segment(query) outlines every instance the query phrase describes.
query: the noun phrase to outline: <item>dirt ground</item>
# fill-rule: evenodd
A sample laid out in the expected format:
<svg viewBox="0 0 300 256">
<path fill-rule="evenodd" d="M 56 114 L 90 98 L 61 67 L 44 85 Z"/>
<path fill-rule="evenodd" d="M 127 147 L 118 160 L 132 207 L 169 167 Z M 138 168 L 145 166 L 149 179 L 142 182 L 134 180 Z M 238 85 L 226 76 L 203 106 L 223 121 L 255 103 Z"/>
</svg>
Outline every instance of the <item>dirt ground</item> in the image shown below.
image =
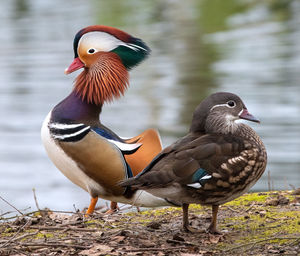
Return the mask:
<svg viewBox="0 0 300 256">
<path fill-rule="evenodd" d="M 220 207 L 218 218 L 218 227 L 222 235 L 212 235 L 204 231 L 211 219 L 211 208 L 197 205 L 191 205 L 189 217 L 191 225 L 195 228 L 199 229 L 200 233 L 187 233 L 182 230 L 182 208 L 160 208 L 138 212 L 135 208 L 128 212 L 121 211 L 108 215 L 103 213 L 104 208 L 97 210 L 93 216 L 85 217 L 81 212 L 54 212 L 48 209 L 7 217 L 8 213 L 0 214 L 0 255 L 129 255 L 247 255 L 300 255 L 300 189 L 293 191 L 269 192 L 247 194 Z"/>
</svg>

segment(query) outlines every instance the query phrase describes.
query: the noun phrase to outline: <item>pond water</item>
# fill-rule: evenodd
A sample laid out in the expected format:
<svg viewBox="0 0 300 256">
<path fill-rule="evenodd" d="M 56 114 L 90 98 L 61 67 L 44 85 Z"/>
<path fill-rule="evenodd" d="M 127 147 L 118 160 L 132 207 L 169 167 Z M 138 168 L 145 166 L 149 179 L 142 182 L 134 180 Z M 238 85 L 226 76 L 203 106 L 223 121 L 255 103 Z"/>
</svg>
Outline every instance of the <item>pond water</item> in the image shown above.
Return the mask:
<svg viewBox="0 0 300 256">
<path fill-rule="evenodd" d="M 300 15 L 300 1 L 281 1 L 195 0 L 141 1 L 135 0 L 97 1 L 75 0 L 71 1 L 13 0 L 2 0 L 0 16 L 0 149 L 0 195 L 19 209 L 30 207 L 35 210 L 32 188 L 35 188 L 40 207 L 47 207 L 57 210 L 73 210 L 73 205 L 80 209 L 88 205 L 89 195 L 74 185 L 57 170 L 47 157 L 40 140 L 40 128 L 43 120 L 52 107 L 69 93 L 76 74 L 65 76 L 63 72 L 73 59 L 72 41 L 75 34 L 79 29 L 92 24 L 103 24 L 117 27 L 143 39 L 153 49 L 150 58 L 131 72 L 131 86 L 123 98 L 104 107 L 101 119 L 103 123 L 122 136 L 133 136 L 150 126 L 160 130 L 164 146 L 169 145 L 188 131 L 194 107 L 206 96 L 215 91 L 228 91 L 238 94 L 245 102 L 250 112 L 261 119 L 261 124 L 251 124 L 261 136 L 268 150 L 269 159 L 267 170 L 270 174 L 269 185 L 267 172 L 252 189 L 258 191 L 273 189 L 289 189 L 300 186 Z M 13 209 L 0 200 L 0 213 Z"/>
</svg>

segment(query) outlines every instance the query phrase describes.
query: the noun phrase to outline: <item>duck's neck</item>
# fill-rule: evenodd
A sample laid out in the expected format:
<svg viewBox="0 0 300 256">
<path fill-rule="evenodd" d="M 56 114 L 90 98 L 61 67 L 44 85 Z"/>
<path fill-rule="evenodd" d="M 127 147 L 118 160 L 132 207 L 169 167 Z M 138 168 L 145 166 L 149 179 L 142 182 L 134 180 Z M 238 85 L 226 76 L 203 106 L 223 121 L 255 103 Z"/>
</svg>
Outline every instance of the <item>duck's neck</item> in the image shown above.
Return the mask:
<svg viewBox="0 0 300 256">
<path fill-rule="evenodd" d="M 73 90 L 71 94 L 68 96 L 55 107 L 52 112 L 52 121 L 55 122 L 65 123 L 72 122 L 76 122 L 74 123 L 80 122 L 84 123 L 88 125 L 98 125 L 100 121 L 99 120 L 99 116 L 101 112 L 102 108 L 102 104 L 98 105 L 90 103 L 83 99 Z"/>
</svg>

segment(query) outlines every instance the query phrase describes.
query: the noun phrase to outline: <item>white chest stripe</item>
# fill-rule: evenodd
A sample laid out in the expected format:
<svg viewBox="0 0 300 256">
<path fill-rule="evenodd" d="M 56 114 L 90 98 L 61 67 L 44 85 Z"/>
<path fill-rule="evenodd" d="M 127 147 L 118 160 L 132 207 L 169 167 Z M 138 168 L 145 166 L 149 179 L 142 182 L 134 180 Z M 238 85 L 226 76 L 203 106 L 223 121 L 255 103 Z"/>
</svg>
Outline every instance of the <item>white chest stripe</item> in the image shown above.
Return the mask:
<svg viewBox="0 0 300 256">
<path fill-rule="evenodd" d="M 52 136 L 56 139 L 65 140 L 63 139 L 74 137 L 79 135 L 90 129 L 90 126 L 88 126 L 76 132 L 71 134 L 58 135 L 54 135 Z"/>
<path fill-rule="evenodd" d="M 55 123 L 51 123 L 50 125 L 49 123 L 49 128 L 60 129 L 65 130 L 70 129 L 77 128 L 81 126 L 85 126 L 85 125 L 81 123 L 79 124 L 71 124 Z"/>
</svg>

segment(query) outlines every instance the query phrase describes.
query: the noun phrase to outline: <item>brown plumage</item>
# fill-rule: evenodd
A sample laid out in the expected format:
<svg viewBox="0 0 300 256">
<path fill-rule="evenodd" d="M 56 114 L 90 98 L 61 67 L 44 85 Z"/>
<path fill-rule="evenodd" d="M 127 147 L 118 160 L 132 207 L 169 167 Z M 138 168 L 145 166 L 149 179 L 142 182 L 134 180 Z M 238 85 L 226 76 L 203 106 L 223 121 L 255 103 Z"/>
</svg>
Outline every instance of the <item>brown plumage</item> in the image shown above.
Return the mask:
<svg viewBox="0 0 300 256">
<path fill-rule="evenodd" d="M 238 119 L 246 119 L 250 121 L 259 122 L 256 118 L 249 113 L 241 99 L 236 95 L 229 93 L 216 93 L 205 99 L 195 110 L 190 132 L 184 137 L 165 149 L 136 177 L 122 183 L 123 185 L 145 190 L 155 195 L 166 199 L 175 204 L 183 206 L 183 225 L 185 230 L 192 230 L 188 223 L 188 204 L 193 203 L 205 205 L 211 205 L 213 210 L 213 216 L 209 231 L 217 234 L 216 223 L 218 206 L 236 198 L 247 191 L 262 175 L 266 166 L 267 157 L 264 145 L 259 137 L 252 128 L 244 124 L 234 122 Z"/>
</svg>

